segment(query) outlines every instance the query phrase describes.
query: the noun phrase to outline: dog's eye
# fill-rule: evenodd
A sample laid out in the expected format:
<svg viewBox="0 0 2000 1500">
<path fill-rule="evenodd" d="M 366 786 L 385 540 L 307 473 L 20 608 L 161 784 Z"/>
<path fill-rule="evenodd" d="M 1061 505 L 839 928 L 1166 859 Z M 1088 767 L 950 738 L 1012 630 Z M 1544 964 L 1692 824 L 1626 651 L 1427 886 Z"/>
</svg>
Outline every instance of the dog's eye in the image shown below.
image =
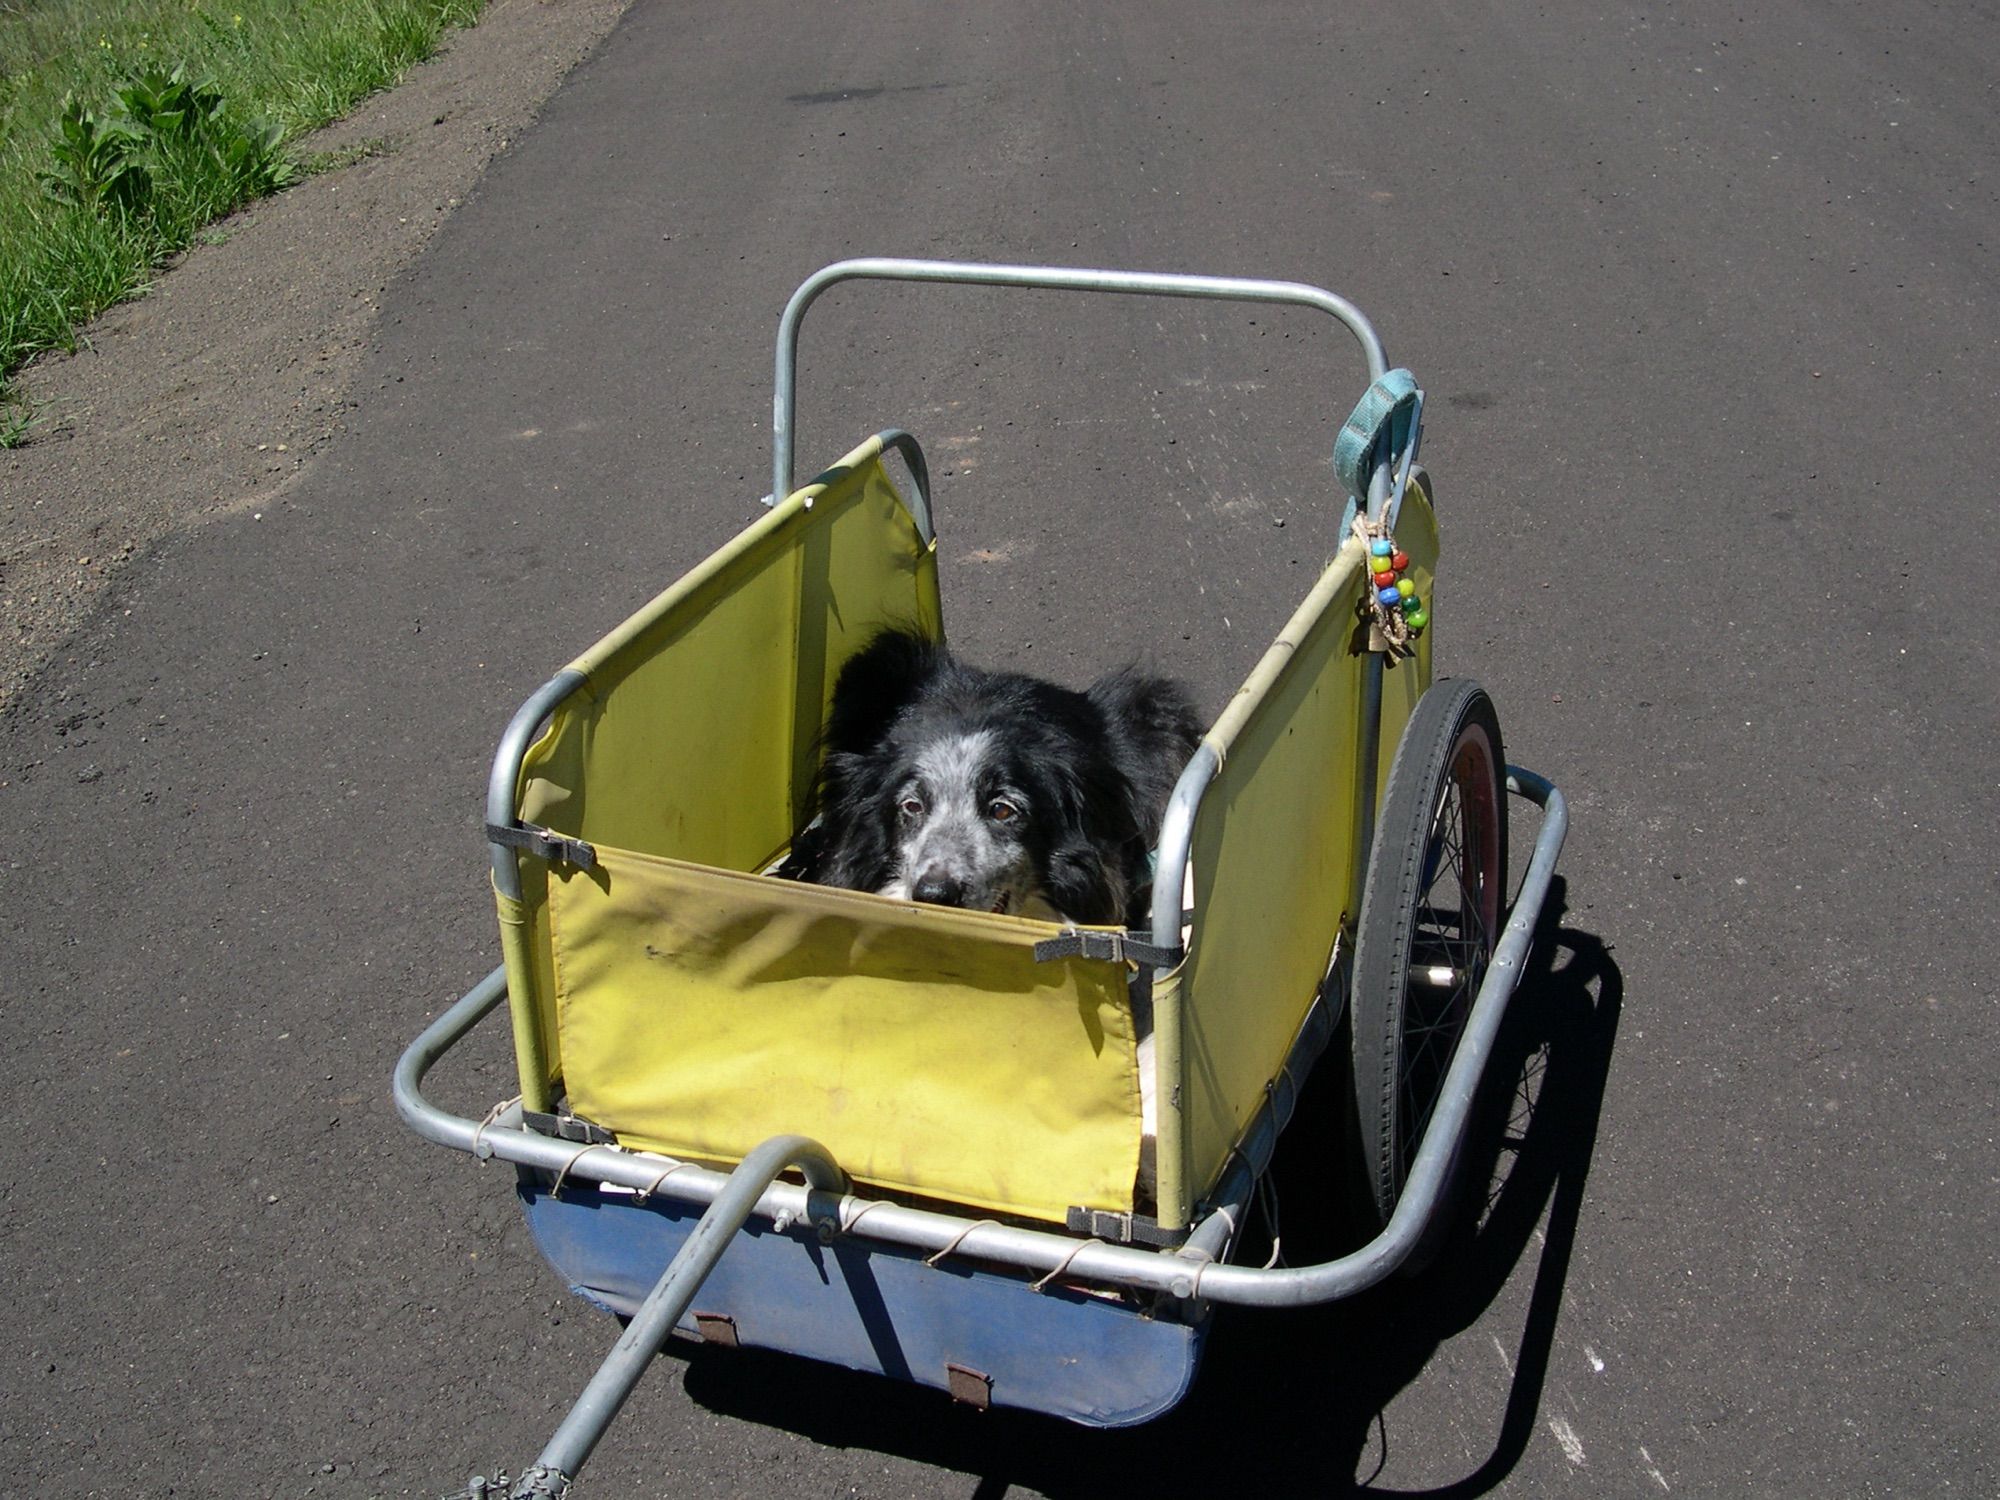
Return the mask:
<svg viewBox="0 0 2000 1500">
<path fill-rule="evenodd" d="M 1019 816 L 1019 809 L 1005 799 L 994 799 L 989 805 L 987 811 L 989 818 L 996 822 L 1008 822 Z"/>
<path fill-rule="evenodd" d="M 904 816 L 912 818 L 921 817 L 925 810 L 924 805 L 921 800 L 913 796 L 904 798 L 899 805 L 900 811 Z"/>
</svg>

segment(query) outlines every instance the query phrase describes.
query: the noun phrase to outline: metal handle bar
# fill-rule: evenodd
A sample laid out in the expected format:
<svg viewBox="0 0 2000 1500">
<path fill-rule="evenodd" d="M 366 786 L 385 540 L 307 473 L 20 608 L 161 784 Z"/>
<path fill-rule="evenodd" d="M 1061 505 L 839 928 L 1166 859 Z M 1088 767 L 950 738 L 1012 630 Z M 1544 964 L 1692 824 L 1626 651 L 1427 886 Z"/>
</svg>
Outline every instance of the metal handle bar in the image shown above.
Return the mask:
<svg viewBox="0 0 2000 1500">
<path fill-rule="evenodd" d="M 537 1459 L 540 1475 L 516 1495 L 562 1494 L 595 1447 L 763 1195 L 787 1167 L 800 1167 L 812 1189 L 837 1194 L 845 1185 L 844 1176 L 824 1147 L 804 1136 L 790 1135 L 768 1139 L 745 1156 L 707 1209 Z M 553 1489 L 535 1487 L 536 1482 L 561 1486 Z"/>
<path fill-rule="evenodd" d="M 1093 269 L 952 262 L 885 258 L 864 258 L 835 263 L 818 271 L 799 286 L 784 311 L 777 336 L 773 420 L 774 449 L 772 491 L 766 503 L 775 503 L 792 492 L 794 472 L 794 422 L 798 332 L 805 310 L 828 288 L 843 281 L 864 279 L 1115 293 L 1314 307 L 1331 314 L 1354 334 L 1368 362 L 1370 383 L 1381 378 L 1389 367 L 1382 343 L 1369 321 L 1351 302 L 1321 288 L 1295 282 Z"/>
</svg>

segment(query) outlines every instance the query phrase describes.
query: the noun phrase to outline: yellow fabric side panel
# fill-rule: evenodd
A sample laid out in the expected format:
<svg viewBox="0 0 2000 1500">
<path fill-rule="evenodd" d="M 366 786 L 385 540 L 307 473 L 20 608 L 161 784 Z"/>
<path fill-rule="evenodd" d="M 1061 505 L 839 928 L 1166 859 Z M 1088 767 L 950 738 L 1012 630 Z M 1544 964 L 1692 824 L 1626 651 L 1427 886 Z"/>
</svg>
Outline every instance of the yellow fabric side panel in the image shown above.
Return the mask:
<svg viewBox="0 0 2000 1500">
<path fill-rule="evenodd" d="M 880 443 L 871 439 L 712 555 L 572 663 L 587 683 L 560 707 L 526 758 L 518 808 L 523 819 L 590 841 L 739 870 L 759 868 L 785 846 L 804 811 L 816 765 L 815 747 L 838 668 L 884 623 L 910 623 L 934 637 L 942 632 L 934 545 L 925 543 L 882 466 Z M 541 1097 L 566 1069 L 554 1005 L 542 863 L 521 858 L 524 910 L 501 918 L 516 923 L 508 960 L 514 1006 L 517 1053 L 524 1096 Z"/>
<path fill-rule="evenodd" d="M 936 635 L 940 628 L 934 550 L 923 542 L 887 478 L 873 440 L 814 485 L 802 491 L 572 664 L 589 683 L 557 712 L 551 732 L 530 752 L 521 816 L 575 836 L 729 869 L 750 870 L 784 847 L 803 808 L 814 767 L 813 750 L 835 674 L 848 656 L 885 622 L 910 622 Z"/>
<path fill-rule="evenodd" d="M 818 1139 L 862 1183 L 1061 1222 L 1069 1205 L 1130 1210 L 1141 1130 L 1135 1042 L 1122 965 L 1033 961 L 1032 943 L 1059 930 L 1049 924 L 926 908 L 873 896 L 721 872 L 600 846 L 597 873 L 559 871 L 549 882 L 563 1046 L 571 1107 L 634 1146 L 710 1161 L 733 1161 L 769 1135 L 798 1131 Z"/>
<path fill-rule="evenodd" d="M 1348 542 L 1208 735 L 1223 762 L 1197 816 L 1192 855 L 1197 919 L 1190 955 L 1178 972 L 1162 980 L 1157 998 L 1163 1008 L 1178 1006 L 1185 1075 L 1180 1116 L 1164 1113 L 1161 1128 L 1183 1131 L 1177 1179 L 1168 1170 L 1176 1151 L 1161 1142 L 1161 1217 L 1186 1211 L 1215 1178 L 1285 1058 L 1328 965 L 1335 936 L 1358 912 L 1360 893 L 1353 888 L 1360 781 L 1358 716 L 1368 658 L 1359 613 L 1364 587 L 1360 544 Z M 1424 632 L 1413 656 L 1385 666 L 1377 763 L 1371 776 L 1377 804 L 1405 723 L 1431 678 L 1431 630 Z M 1406 493 L 1395 533 L 1420 596 L 1432 599 L 1440 551 L 1427 479 L 1418 477 Z"/>
<path fill-rule="evenodd" d="M 1328 966 L 1336 936 L 1357 901 L 1350 890 L 1355 846 L 1357 715 L 1366 657 L 1356 615 L 1363 580 L 1359 544 L 1349 542 L 1211 735 L 1223 763 L 1197 814 L 1192 851 L 1196 918 L 1191 950 L 1179 977 L 1184 1074 L 1181 1124 L 1186 1141 L 1182 1195 L 1190 1202 L 1211 1184 L 1281 1065 Z"/>
<path fill-rule="evenodd" d="M 818 740 L 839 671 L 885 624 L 911 625 L 933 640 L 943 636 L 935 545 L 923 542 L 879 460 L 856 470 L 853 500 L 844 502 L 832 524 L 803 526 L 797 541 L 801 606 L 791 658 L 797 703 L 790 774 L 791 800 L 783 836 L 788 838 L 804 815 L 819 761 Z"/>
</svg>

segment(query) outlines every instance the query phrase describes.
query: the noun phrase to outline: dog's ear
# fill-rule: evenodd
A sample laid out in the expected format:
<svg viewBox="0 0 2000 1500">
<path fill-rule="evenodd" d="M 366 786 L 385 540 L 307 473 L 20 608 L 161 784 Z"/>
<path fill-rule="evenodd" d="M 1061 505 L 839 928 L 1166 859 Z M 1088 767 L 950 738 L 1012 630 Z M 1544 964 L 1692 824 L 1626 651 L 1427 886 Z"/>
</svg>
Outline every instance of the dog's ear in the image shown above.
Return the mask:
<svg viewBox="0 0 2000 1500">
<path fill-rule="evenodd" d="M 1125 919 L 1125 881 L 1106 865 L 1096 846 L 1087 838 L 1075 837 L 1059 845 L 1050 852 L 1047 869 L 1048 885 L 1046 893 L 1052 905 L 1068 919 L 1085 924 L 1122 923 Z"/>
<path fill-rule="evenodd" d="M 907 628 L 886 628 L 844 664 L 837 679 L 822 737 L 828 755 L 863 755 L 877 746 L 893 722 L 949 660 L 944 647 Z"/>
<path fill-rule="evenodd" d="M 1202 722 L 1184 685 L 1171 679 L 1144 676 L 1131 667 L 1104 676 L 1088 688 L 1086 695 L 1105 717 L 1106 743 L 1124 781 L 1133 829 L 1147 845 L 1158 839 L 1160 821 L 1177 780 L 1202 739 Z"/>
<path fill-rule="evenodd" d="M 1061 753 L 1049 756 L 1046 764 L 1038 768 L 1055 797 L 1065 829 L 1064 839 L 1086 840 L 1101 849 L 1125 842 L 1135 831 L 1130 814 L 1131 788 L 1119 767 L 1106 753 L 1104 741 L 1071 736 Z"/>
<path fill-rule="evenodd" d="M 820 883 L 855 890 L 878 891 L 893 874 L 889 831 L 881 797 L 875 793 L 883 773 L 868 754 L 835 751 L 827 756 L 821 772 L 818 794 L 822 820 L 816 877 Z"/>
</svg>

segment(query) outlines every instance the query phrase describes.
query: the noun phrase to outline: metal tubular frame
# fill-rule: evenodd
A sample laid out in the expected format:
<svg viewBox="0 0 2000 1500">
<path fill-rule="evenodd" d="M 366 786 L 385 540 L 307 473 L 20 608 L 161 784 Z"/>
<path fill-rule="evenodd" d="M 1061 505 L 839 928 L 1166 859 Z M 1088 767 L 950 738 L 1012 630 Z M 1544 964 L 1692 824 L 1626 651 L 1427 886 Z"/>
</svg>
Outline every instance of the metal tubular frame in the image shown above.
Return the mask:
<svg viewBox="0 0 2000 1500">
<path fill-rule="evenodd" d="M 1451 1161 L 1458 1152 L 1505 1010 L 1518 983 L 1567 829 L 1566 803 L 1550 782 L 1526 770 L 1509 768 L 1508 789 L 1543 808 L 1544 817 L 1532 857 L 1395 1211 L 1381 1235 L 1348 1256 L 1312 1267 L 1260 1269 L 1218 1263 L 1239 1218 L 1216 1219 L 1239 1206 L 1262 1163 L 1243 1159 L 1225 1180 L 1221 1201 L 1179 1251 L 1158 1251 L 1080 1241 L 1053 1231 L 1006 1226 L 781 1182 L 762 1188 L 749 1211 L 783 1226 L 799 1223 L 930 1253 L 951 1248 L 969 1258 L 1133 1291 L 1226 1304 L 1284 1307 L 1325 1303 L 1359 1292 L 1391 1275 L 1409 1255 L 1438 1206 Z M 392 1088 L 398 1114 L 416 1133 L 433 1142 L 552 1173 L 711 1205 L 733 1178 L 691 1165 L 662 1180 L 665 1159 L 608 1146 L 580 1147 L 528 1131 L 512 1118 L 486 1124 L 448 1112 L 423 1097 L 422 1080 L 432 1066 L 505 998 L 505 972 L 497 968 L 428 1027 L 399 1059 Z M 1250 1131 L 1250 1141 L 1273 1141 L 1292 1103 L 1281 1088 Z M 1286 1073 L 1302 1080 L 1308 1059 L 1296 1048 Z"/>
<path fill-rule="evenodd" d="M 541 725 L 558 706 L 587 681 L 583 674 L 566 667 L 536 690 L 513 715 L 503 735 L 489 774 L 485 816 L 488 826 L 503 827 L 514 824 L 520 767 Z M 503 844 L 489 840 L 494 883 L 500 894 L 517 901 L 522 895 L 516 851 Z"/>
<path fill-rule="evenodd" d="M 1324 1303 L 1359 1292 L 1391 1275 L 1413 1253 L 1440 1204 L 1506 1009 L 1519 981 L 1567 830 L 1566 803 L 1549 781 L 1510 767 L 1507 788 L 1544 809 L 1536 845 L 1391 1219 L 1371 1243 L 1336 1260 L 1305 1268 L 1248 1268 L 1224 1262 L 1312 1065 L 1329 1042 L 1351 983 L 1351 957 L 1339 951 L 1280 1072 L 1183 1243 L 1172 1249 L 1142 1249 L 857 1197 L 826 1147 L 801 1135 L 775 1136 L 756 1147 L 728 1174 L 610 1145 L 572 1145 L 526 1129 L 519 1100 L 478 1122 L 448 1112 L 423 1096 L 424 1075 L 507 996 L 506 968 L 498 967 L 412 1041 L 397 1063 L 392 1092 L 401 1119 L 425 1139 L 553 1175 L 556 1186 L 572 1177 L 706 1206 L 700 1219 L 513 1495 L 528 1500 L 564 1493 L 734 1237 L 754 1214 L 782 1233 L 806 1224 L 824 1241 L 839 1235 L 1192 1303 L 1293 1307 Z M 1300 283 L 1061 268 L 866 258 L 829 265 L 797 288 L 780 321 L 775 366 L 772 505 L 791 493 L 798 336 L 804 312 L 825 290 L 845 280 L 870 279 L 1085 291 L 1307 306 L 1333 314 L 1361 343 L 1372 384 L 1388 370 L 1382 342 L 1357 307 L 1332 293 Z M 1157 850 L 1152 937 L 1163 948 L 1179 948 L 1186 871 L 1197 811 L 1220 766 L 1217 751 L 1204 741 L 1172 792 Z M 512 716 L 489 772 L 486 819 L 492 828 L 513 826 L 524 756 L 550 714 L 588 679 L 568 667 L 540 687 Z M 1355 890 L 1361 890 L 1374 837 L 1383 660 L 1371 652 L 1362 684 L 1356 788 Z M 1420 442 L 1420 392 L 1403 452 L 1393 454 L 1385 426 L 1370 459 L 1365 511 L 1376 521 L 1399 502 Z M 926 543 L 934 539 L 929 477 L 921 449 L 908 433 L 882 432 L 883 450 L 902 453 L 917 493 L 904 499 Z M 1174 1002 L 1155 1013 L 1155 1065 L 1162 1078 L 1181 1076 L 1182 1015 Z M 494 885 L 503 897 L 521 897 L 518 859 L 511 846 L 491 841 Z M 1163 1129 L 1155 1142 L 1163 1162 L 1184 1143 Z M 803 1172 L 803 1186 L 778 1180 L 792 1167 Z"/>
<path fill-rule="evenodd" d="M 794 464 L 794 425 L 798 336 L 804 313 L 823 292 L 841 282 L 861 279 L 1108 293 L 1304 306 L 1330 313 L 1354 334 L 1368 362 L 1371 383 L 1388 370 L 1384 348 L 1372 325 L 1354 304 L 1326 290 L 1297 282 L 1063 267 L 968 263 L 892 258 L 865 258 L 839 262 L 823 268 L 798 286 L 781 317 L 776 349 L 773 420 L 773 488 L 765 502 L 773 503 L 791 493 Z"/>
</svg>

